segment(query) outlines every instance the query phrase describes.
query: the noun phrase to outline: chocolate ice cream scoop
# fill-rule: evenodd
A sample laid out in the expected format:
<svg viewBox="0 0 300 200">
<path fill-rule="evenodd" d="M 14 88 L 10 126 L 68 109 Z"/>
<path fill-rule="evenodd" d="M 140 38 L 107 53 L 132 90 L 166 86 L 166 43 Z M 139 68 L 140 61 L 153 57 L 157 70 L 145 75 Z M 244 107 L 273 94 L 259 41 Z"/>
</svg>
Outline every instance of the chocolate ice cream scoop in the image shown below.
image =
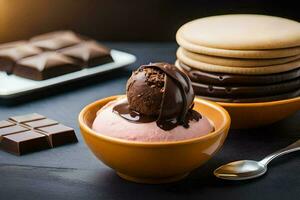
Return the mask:
<svg viewBox="0 0 300 200">
<path fill-rule="evenodd" d="M 193 107 L 194 92 L 190 80 L 187 75 L 180 71 L 173 65 L 166 63 L 151 63 L 148 65 L 143 65 L 136 70 L 129 79 L 127 83 L 127 101 L 121 103 L 114 107 L 114 111 L 124 118 L 134 122 L 147 122 L 156 121 L 159 127 L 165 130 L 169 130 L 174 128 L 179 125 L 181 125 L 187 128 L 190 120 L 194 120 L 198 121 L 201 115 L 192 109 Z"/>
<path fill-rule="evenodd" d="M 131 109 L 136 111 L 144 115 L 156 116 L 159 115 L 161 106 L 162 99 L 164 92 L 165 78 L 166 78 L 165 74 L 162 70 L 152 67 L 142 67 L 135 71 L 134 71 L 132 75 L 127 82 L 126 92 L 128 101 Z"/>
</svg>

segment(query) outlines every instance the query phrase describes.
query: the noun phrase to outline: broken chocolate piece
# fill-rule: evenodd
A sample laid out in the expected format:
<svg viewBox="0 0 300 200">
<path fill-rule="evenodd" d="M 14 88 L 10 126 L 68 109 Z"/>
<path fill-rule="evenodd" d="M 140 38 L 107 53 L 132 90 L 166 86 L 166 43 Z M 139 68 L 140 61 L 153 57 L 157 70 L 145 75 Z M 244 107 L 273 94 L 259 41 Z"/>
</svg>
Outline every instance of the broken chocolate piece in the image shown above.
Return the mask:
<svg viewBox="0 0 300 200">
<path fill-rule="evenodd" d="M 45 116 L 35 113 L 30 114 L 11 117 L 7 120 L 0 121 L 0 147 L 4 150 L 13 153 L 17 155 L 22 155 L 26 153 L 32 152 L 55 147 L 66 144 L 78 142 L 74 130 L 71 128 L 61 124 L 54 120 L 45 117 Z"/>
</svg>

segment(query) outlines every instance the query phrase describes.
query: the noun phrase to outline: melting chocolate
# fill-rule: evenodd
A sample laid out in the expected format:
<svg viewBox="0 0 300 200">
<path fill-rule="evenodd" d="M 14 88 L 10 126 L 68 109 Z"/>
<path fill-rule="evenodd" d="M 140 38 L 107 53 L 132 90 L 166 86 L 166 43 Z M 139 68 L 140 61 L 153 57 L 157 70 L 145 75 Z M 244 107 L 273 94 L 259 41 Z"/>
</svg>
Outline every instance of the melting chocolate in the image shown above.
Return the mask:
<svg viewBox="0 0 300 200">
<path fill-rule="evenodd" d="M 125 101 L 120 103 L 113 108 L 113 112 L 117 113 L 118 114 L 125 119 L 132 122 L 141 123 L 145 123 L 152 122 L 156 120 L 156 117 L 148 115 L 143 115 L 138 112 L 131 109 L 130 110 L 130 106 L 127 100 L 127 98 Z"/>
<path fill-rule="evenodd" d="M 143 115 L 131 109 L 127 101 L 126 102 L 122 102 L 114 107 L 113 111 L 118 114 L 122 117 L 130 121 L 138 123 L 145 123 L 155 121 L 160 128 L 164 130 L 170 130 L 174 128 L 179 125 L 181 125 L 186 128 L 190 127 L 189 126 L 189 121 L 194 120 L 198 121 L 201 117 L 201 115 L 193 109 L 193 102 L 195 95 L 192 87 L 191 82 L 187 75 L 180 71 L 173 65 L 166 63 L 154 63 L 147 65 L 142 65 L 139 69 L 150 68 L 155 68 L 162 71 L 166 74 L 165 78 L 164 91 L 161 104 L 160 111 L 158 116 L 153 116 Z"/>
</svg>

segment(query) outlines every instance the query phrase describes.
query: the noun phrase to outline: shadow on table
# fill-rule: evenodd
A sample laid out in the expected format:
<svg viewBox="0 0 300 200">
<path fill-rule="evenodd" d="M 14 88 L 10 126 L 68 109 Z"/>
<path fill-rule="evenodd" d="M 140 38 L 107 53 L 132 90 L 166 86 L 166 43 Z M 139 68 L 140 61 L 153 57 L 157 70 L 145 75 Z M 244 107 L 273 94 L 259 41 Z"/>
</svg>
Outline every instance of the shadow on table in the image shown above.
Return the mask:
<svg viewBox="0 0 300 200">
<path fill-rule="evenodd" d="M 79 90 L 85 87 L 102 82 L 108 81 L 113 79 L 117 79 L 123 77 L 129 77 L 131 73 L 131 70 L 127 68 L 121 68 L 123 69 L 118 69 L 108 72 L 83 78 L 84 79 L 78 80 L 70 81 L 52 86 L 42 89 L 37 90 L 33 92 L 21 94 L 22 95 L 14 97 L 6 99 L 4 99 L 0 98 L 0 106 L 13 106 L 26 103 L 30 101 L 41 100 L 39 99 L 47 98 L 50 96 L 57 95 L 74 91 Z"/>
<path fill-rule="evenodd" d="M 37 200 L 47 197 L 46 199 L 141 199 L 145 200 L 162 199 L 179 199 L 180 197 L 184 199 L 201 199 L 201 196 L 209 196 L 209 199 L 216 199 L 234 197 L 231 199 L 241 199 L 239 197 L 243 197 L 243 199 L 267 199 L 268 195 L 268 188 L 266 188 L 267 183 L 272 183 L 274 187 L 281 185 L 280 181 L 276 181 L 276 174 L 267 173 L 264 177 L 246 181 L 227 181 L 218 179 L 213 176 L 212 171 L 217 162 L 213 161 L 201 167 L 185 179 L 181 181 L 173 183 L 156 185 L 142 184 L 135 183 L 124 180 L 116 175 L 114 171 L 105 167 L 90 170 L 86 169 L 66 168 L 59 168 L 32 166 L 0 165 L 0 171 L 1 181 L 6 183 L 1 186 L 0 190 L 4 195 L 4 199 L 12 194 L 16 197 L 23 197 L 19 199 L 31 199 L 33 193 Z M 273 191 L 272 186 L 269 189 Z M 278 190 L 285 190 L 280 188 L 280 186 Z M 15 190 L 18 190 L 16 195 Z"/>
<path fill-rule="evenodd" d="M 210 173 L 206 173 L 207 169 L 199 169 L 192 173 L 187 178 L 182 180 L 178 182 L 172 183 L 155 185 L 147 184 L 140 184 L 127 181 L 122 179 L 113 173 L 114 172 L 109 173 L 101 174 L 101 181 L 96 181 L 96 185 L 103 188 L 102 195 L 107 197 L 109 199 L 113 199 L 118 198 L 118 195 L 120 195 L 125 199 L 130 199 L 134 193 L 135 199 L 155 199 L 159 197 L 159 199 L 165 198 L 166 199 L 170 199 L 182 197 L 184 199 L 190 199 L 186 197 L 196 197 L 200 199 L 201 195 L 210 194 L 211 199 L 216 199 L 216 196 L 218 196 L 218 192 L 231 190 L 230 194 L 234 194 L 239 188 L 243 188 L 252 183 L 260 182 L 258 179 L 244 182 L 227 182 L 216 178 Z M 105 182 L 107 186 L 103 186 L 103 182 Z"/>
</svg>

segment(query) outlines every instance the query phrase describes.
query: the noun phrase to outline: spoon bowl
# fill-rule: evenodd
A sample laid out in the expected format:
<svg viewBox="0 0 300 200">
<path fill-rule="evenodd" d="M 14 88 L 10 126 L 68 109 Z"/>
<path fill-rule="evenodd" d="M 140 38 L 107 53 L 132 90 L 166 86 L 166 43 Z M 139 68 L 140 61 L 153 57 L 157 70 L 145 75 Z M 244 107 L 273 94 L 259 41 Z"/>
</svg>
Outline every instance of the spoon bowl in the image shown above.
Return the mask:
<svg viewBox="0 0 300 200">
<path fill-rule="evenodd" d="M 276 158 L 286 154 L 300 150 L 300 140 L 297 140 L 297 141 L 290 145 L 271 154 L 267 156 L 263 159 L 260 161 L 246 160 L 242 160 L 229 163 L 218 168 L 214 171 L 214 175 L 219 178 L 229 180 L 243 180 L 255 178 L 260 176 L 266 173 L 269 162 Z"/>
<path fill-rule="evenodd" d="M 229 180 L 243 180 L 255 178 L 262 175 L 266 173 L 267 169 L 267 167 L 259 162 L 251 160 L 240 160 L 242 161 L 237 161 L 229 163 L 218 168 L 214 171 L 214 175 L 219 178 Z"/>
</svg>

